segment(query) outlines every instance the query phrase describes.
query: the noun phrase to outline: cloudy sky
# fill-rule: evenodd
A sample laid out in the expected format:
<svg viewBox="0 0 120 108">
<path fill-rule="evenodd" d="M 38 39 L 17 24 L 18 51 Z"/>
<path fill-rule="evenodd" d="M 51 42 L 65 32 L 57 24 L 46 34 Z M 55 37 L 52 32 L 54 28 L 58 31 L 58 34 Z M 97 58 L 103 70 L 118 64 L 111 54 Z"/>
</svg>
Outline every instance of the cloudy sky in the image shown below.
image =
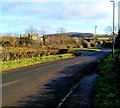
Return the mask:
<svg viewBox="0 0 120 108">
<path fill-rule="evenodd" d="M 38 0 L 26 0 L 22 1 L 18 0 L 3 0 L 2 4 L 2 13 L 0 17 L 1 21 L 0 27 L 1 29 L 0 33 L 6 33 L 10 32 L 19 33 L 23 33 L 31 26 L 35 28 L 39 31 L 43 30 L 43 29 L 48 33 L 56 33 L 60 27 L 65 28 L 66 32 L 87 32 L 94 33 L 95 29 L 95 26 L 97 26 L 97 33 L 100 34 L 106 33 L 105 28 L 108 26 L 112 26 L 112 9 L 113 3 L 110 2 L 110 0 Z M 118 1 L 120 0 L 116 0 L 116 13 L 115 20 L 117 26 L 118 14 Z"/>
</svg>

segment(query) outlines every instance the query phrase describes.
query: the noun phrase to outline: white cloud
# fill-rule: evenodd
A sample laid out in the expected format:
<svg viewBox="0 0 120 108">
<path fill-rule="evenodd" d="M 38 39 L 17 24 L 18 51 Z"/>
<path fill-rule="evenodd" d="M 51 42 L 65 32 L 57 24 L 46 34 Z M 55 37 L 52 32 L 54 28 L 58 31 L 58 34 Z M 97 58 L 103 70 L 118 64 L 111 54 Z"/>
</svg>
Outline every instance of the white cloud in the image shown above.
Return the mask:
<svg viewBox="0 0 120 108">
<path fill-rule="evenodd" d="M 105 2 L 97 3 L 88 3 L 88 4 L 79 2 L 77 3 L 71 3 L 65 4 L 63 8 L 64 8 L 64 12 L 60 14 L 59 13 L 59 18 L 64 19 L 91 19 L 95 20 L 93 19 L 109 18 L 111 13 L 110 10 L 112 7 L 109 6 L 111 5 Z"/>
<path fill-rule="evenodd" d="M 2 19 L 4 19 L 8 22 L 12 24 L 13 23 L 18 24 L 17 21 L 20 21 L 21 26 L 23 26 L 23 22 L 25 26 L 27 26 L 32 25 L 38 28 L 45 26 L 47 33 L 51 33 L 56 32 L 59 27 L 64 27 L 68 30 L 66 31 L 80 31 L 84 32 L 88 30 L 89 32 L 92 26 L 93 27 L 93 31 L 91 32 L 94 32 L 94 26 L 96 25 L 100 28 L 101 25 L 101 28 L 111 24 L 112 22 L 112 2 L 111 4 L 109 0 L 99 1 L 101 0 L 65 0 L 41 0 L 33 0 L 35 1 L 29 0 L 20 1 L 18 0 L 11 0 L 14 1 L 19 1 L 19 3 L 12 3 L 8 6 L 12 6 L 8 8 L 6 10 L 8 9 L 8 11 L 5 11 L 5 13 Z M 27 3 L 29 2 L 35 2 L 33 3 Z M 50 3 L 44 3 L 46 2 L 52 2 Z M 117 15 L 116 13 L 116 17 L 117 19 Z M 101 31 L 103 30 L 99 30 L 97 31 Z M 6 0 L 2 0 L 4 1 Z"/>
<path fill-rule="evenodd" d="M 22 6 L 17 3 L 16 3 L 14 4 L 10 7 L 8 7 L 10 11 L 15 11 L 20 9 L 21 7 Z"/>
<path fill-rule="evenodd" d="M 73 0 L 75 1 L 71 0 L 3 0 L 3 2 L 78 2 L 80 0 Z M 86 0 L 82 1 L 85 2 L 83 1 L 87 2 L 88 0 Z M 90 1 L 95 1 L 93 0 L 89 0 Z"/>
<path fill-rule="evenodd" d="M 28 15 L 40 16 L 38 15 L 40 14 L 44 14 L 49 11 L 52 10 L 47 7 L 34 7 L 36 8 L 31 8 L 24 12 L 25 16 Z"/>
<path fill-rule="evenodd" d="M 11 16 L 3 16 L 1 17 L 0 18 L 2 20 L 28 20 L 30 18 L 26 17 L 22 16 L 23 17 Z"/>
<path fill-rule="evenodd" d="M 81 2 L 85 3 L 86 1 L 86 3 L 90 2 L 88 3 L 93 2 L 102 2 L 107 1 L 105 2 L 110 2 L 110 0 L 106 0 L 102 1 L 102 0 L 101 1 L 95 0 L 81 0 L 83 1 L 77 0 L 2 0 L 2 2 L 79 2 L 83 3 Z M 115 2 L 118 2 L 120 0 L 115 0 Z"/>
</svg>

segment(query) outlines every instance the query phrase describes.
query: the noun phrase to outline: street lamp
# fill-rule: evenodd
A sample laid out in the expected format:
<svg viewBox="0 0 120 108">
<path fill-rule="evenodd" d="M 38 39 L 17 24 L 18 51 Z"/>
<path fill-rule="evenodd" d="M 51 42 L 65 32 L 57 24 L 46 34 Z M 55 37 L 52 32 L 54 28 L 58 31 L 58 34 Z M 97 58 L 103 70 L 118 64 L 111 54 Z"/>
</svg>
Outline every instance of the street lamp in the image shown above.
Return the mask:
<svg viewBox="0 0 120 108">
<path fill-rule="evenodd" d="M 113 37 L 112 42 L 113 46 L 112 51 L 112 55 L 114 55 L 114 43 L 115 45 L 114 34 L 115 34 L 114 31 L 114 23 L 115 17 L 114 19 L 115 15 L 115 2 L 116 1 L 112 0 L 109 2 L 113 2 Z"/>
<path fill-rule="evenodd" d="M 95 35 L 95 40 L 97 40 L 96 33 L 97 26 L 95 26 L 95 33 L 94 37 Z"/>
</svg>

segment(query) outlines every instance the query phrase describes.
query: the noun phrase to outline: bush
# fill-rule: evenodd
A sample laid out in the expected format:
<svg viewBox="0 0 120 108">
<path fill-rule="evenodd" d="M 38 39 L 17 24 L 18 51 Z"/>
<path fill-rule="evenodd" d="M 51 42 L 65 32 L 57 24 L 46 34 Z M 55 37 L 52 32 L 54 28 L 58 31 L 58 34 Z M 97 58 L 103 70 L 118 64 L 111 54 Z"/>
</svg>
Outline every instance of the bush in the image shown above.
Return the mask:
<svg viewBox="0 0 120 108">
<path fill-rule="evenodd" d="M 116 43 L 115 47 L 119 48 L 120 50 L 120 31 L 119 29 L 118 35 L 116 39 Z"/>
<path fill-rule="evenodd" d="M 76 56 L 80 56 L 82 53 L 74 50 L 70 50 L 69 53 L 72 53 Z"/>
<path fill-rule="evenodd" d="M 112 48 L 112 43 L 107 43 L 109 42 L 105 43 L 104 42 L 104 47 L 107 48 Z"/>
<path fill-rule="evenodd" d="M 88 48 L 87 42 L 82 42 L 82 44 L 84 48 Z"/>
<path fill-rule="evenodd" d="M 87 48 L 91 47 L 91 42 L 87 42 L 85 39 L 82 43 L 82 46 L 85 48 Z"/>
<path fill-rule="evenodd" d="M 60 49 L 58 53 L 59 54 L 63 54 L 68 53 L 68 49 Z"/>
</svg>

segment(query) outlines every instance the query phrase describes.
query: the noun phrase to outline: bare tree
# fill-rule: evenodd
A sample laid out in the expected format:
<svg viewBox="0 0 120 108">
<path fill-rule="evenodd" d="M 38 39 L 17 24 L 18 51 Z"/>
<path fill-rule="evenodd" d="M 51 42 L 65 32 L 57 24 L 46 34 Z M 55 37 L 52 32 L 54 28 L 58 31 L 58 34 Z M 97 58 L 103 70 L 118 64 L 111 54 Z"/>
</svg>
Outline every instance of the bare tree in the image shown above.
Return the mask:
<svg viewBox="0 0 120 108">
<path fill-rule="evenodd" d="M 113 33 L 113 29 L 112 26 L 108 26 L 105 28 L 105 32 L 109 34 L 112 34 Z M 116 26 L 115 25 L 114 30 L 114 31 L 116 35 L 118 31 L 118 27 Z"/>
<path fill-rule="evenodd" d="M 111 26 L 107 26 L 105 29 L 105 32 L 109 34 L 112 34 L 113 30 Z"/>
<path fill-rule="evenodd" d="M 41 36 L 42 35 L 44 46 L 46 43 L 46 41 L 47 37 L 45 27 L 43 27 L 40 31 Z"/>
<path fill-rule="evenodd" d="M 33 26 L 30 26 L 26 31 L 28 35 L 28 36 L 30 39 L 31 40 L 34 34 L 38 32 L 37 31 Z"/>
<path fill-rule="evenodd" d="M 66 31 L 67 30 L 63 27 L 59 27 L 58 31 L 56 32 L 59 33 L 65 33 Z"/>
</svg>

